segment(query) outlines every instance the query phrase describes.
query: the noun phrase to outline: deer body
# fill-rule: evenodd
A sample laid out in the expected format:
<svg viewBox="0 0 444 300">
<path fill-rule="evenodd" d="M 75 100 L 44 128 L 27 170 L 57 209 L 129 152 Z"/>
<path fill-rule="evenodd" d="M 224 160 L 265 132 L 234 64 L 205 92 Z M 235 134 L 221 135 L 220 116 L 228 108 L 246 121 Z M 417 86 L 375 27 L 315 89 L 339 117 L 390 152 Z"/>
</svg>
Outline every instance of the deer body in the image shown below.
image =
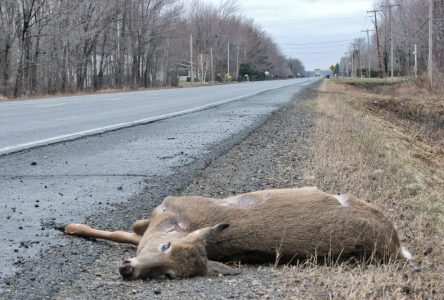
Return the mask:
<svg viewBox="0 0 444 300">
<path fill-rule="evenodd" d="M 149 219 L 136 222 L 134 228 L 136 234 L 122 233 L 122 238 L 116 238 L 119 233 L 109 233 L 93 229 L 84 225 L 71 224 L 66 227 L 66 232 L 75 235 L 100 237 L 123 242 L 129 242 L 138 245 L 136 258 L 125 261 L 120 271 L 124 277 L 150 277 L 168 274 L 175 277 L 186 277 L 209 274 L 214 267 L 217 272 L 230 273 L 229 269 L 212 261 L 275 262 L 277 255 L 282 263 L 311 256 L 341 258 L 356 257 L 373 258 L 379 260 L 403 258 L 400 243 L 393 225 L 378 211 L 369 204 L 350 195 L 334 196 L 320 191 L 316 188 L 291 189 L 269 190 L 253 192 L 223 199 L 206 198 L 197 196 L 168 197 L 155 209 Z M 154 271 L 140 271 L 149 264 Z"/>
</svg>

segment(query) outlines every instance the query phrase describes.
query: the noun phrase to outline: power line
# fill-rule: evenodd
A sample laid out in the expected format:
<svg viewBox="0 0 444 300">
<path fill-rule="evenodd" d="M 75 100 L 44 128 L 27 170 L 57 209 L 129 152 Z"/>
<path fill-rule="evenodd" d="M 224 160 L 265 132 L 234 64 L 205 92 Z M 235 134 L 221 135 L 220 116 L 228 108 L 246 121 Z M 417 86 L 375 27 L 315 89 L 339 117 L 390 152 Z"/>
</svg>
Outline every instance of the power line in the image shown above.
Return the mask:
<svg viewBox="0 0 444 300">
<path fill-rule="evenodd" d="M 350 17 L 339 16 L 335 17 L 331 16 L 329 17 L 310 18 L 298 19 L 299 20 L 291 19 L 286 18 L 288 19 L 273 20 L 274 25 L 276 22 L 279 23 L 304 25 L 306 26 L 311 24 L 308 22 L 319 21 L 334 21 L 339 20 L 337 21 L 344 20 L 360 20 L 363 18 L 361 17 L 354 17 L 356 16 Z"/>
<path fill-rule="evenodd" d="M 320 51 L 304 52 L 298 52 L 297 50 L 293 50 L 291 51 L 290 49 L 291 52 L 296 54 L 299 55 L 309 55 L 314 54 L 312 55 L 327 54 L 331 54 L 332 50 L 329 48 L 327 49 L 324 50 L 326 51 Z"/>
<path fill-rule="evenodd" d="M 429 18 L 427 18 L 424 22 L 419 28 L 412 36 L 415 36 L 424 26 L 426 24 L 429 22 Z"/>
<path fill-rule="evenodd" d="M 330 62 L 330 59 L 329 58 L 321 59 L 309 59 L 297 58 L 302 62 L 306 62 L 304 61 L 311 62 L 323 62 L 329 60 Z"/>
<path fill-rule="evenodd" d="M 303 43 L 293 43 L 281 44 L 284 45 L 293 45 L 297 46 L 302 45 L 317 45 L 326 44 L 343 43 L 353 41 L 355 40 L 353 39 L 349 39 L 347 40 L 343 40 L 331 41 L 321 42 Z"/>
<path fill-rule="evenodd" d="M 314 45 L 296 46 L 286 46 L 278 45 L 283 49 L 287 49 L 296 51 L 299 50 L 307 50 L 309 51 L 311 49 L 319 49 L 323 46 L 320 44 L 318 45 Z M 350 43 L 342 43 L 344 44 L 329 45 L 327 45 L 324 46 L 329 48 L 327 49 L 341 49 L 348 45 Z"/>
</svg>

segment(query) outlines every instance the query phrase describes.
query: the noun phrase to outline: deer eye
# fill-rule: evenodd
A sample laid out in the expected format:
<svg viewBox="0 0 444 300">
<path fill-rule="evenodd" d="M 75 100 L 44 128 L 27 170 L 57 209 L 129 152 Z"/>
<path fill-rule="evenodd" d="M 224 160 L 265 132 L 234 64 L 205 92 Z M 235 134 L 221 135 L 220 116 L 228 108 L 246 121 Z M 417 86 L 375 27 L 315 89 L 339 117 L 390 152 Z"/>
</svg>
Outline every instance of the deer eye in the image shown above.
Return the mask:
<svg viewBox="0 0 444 300">
<path fill-rule="evenodd" d="M 161 247 L 161 251 L 163 252 L 167 251 L 170 247 L 171 246 L 171 242 L 166 243 L 168 244 L 163 244 Z"/>
</svg>

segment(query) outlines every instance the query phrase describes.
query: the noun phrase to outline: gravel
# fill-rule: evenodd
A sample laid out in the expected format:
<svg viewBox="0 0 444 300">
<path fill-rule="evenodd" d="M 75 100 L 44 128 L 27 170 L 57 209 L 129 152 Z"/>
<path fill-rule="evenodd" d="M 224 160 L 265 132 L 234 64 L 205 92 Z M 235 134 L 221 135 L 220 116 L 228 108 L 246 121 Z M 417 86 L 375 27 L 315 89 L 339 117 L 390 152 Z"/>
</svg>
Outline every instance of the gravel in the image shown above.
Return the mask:
<svg viewBox="0 0 444 300">
<path fill-rule="evenodd" d="M 274 113 L 267 120 L 248 135 L 244 132 L 217 145 L 213 145 L 209 155 L 175 171 L 173 175 L 165 177 L 153 176 L 146 180 L 143 192 L 101 214 L 92 215 L 88 219 L 88 224 L 105 229 L 128 229 L 135 220 L 145 217 L 167 195 L 177 195 L 192 194 L 217 197 L 222 197 L 255 190 L 270 188 L 298 187 L 303 173 L 303 168 L 309 156 L 307 142 L 314 124 L 315 114 L 307 103 L 317 95 L 313 87 L 299 94 L 293 102 Z M 66 245 L 55 246 L 38 255 L 36 259 L 20 261 L 16 262 L 22 271 L 6 279 L 0 286 L 0 298 L 7 299 L 135 299 L 167 299 L 178 298 L 182 299 L 273 298 L 281 298 L 290 295 L 293 287 L 287 286 L 281 267 L 275 268 L 270 265 L 244 265 L 242 275 L 227 277 L 201 277 L 179 280 L 143 280 L 128 282 L 122 281 L 117 271 L 121 258 L 135 255 L 135 247 L 106 241 L 66 237 L 68 241 Z"/>
</svg>

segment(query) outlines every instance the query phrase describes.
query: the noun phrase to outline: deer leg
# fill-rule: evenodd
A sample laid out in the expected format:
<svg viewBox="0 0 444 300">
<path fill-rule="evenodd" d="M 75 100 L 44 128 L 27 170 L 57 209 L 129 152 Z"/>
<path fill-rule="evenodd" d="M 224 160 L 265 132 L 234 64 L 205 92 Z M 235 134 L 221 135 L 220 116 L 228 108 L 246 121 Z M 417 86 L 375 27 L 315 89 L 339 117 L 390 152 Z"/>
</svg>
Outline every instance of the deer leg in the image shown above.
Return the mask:
<svg viewBox="0 0 444 300">
<path fill-rule="evenodd" d="M 123 231 L 107 231 L 95 229 L 87 225 L 81 224 L 70 224 L 65 227 L 65 234 L 77 236 L 82 237 L 94 238 L 98 238 L 102 239 L 109 240 L 121 243 L 127 243 L 135 245 L 138 245 L 142 237 L 136 233 L 132 233 Z"/>
<path fill-rule="evenodd" d="M 150 219 L 141 219 L 143 220 L 139 220 L 133 223 L 132 228 L 134 232 L 138 235 L 142 236 L 148 227 L 150 222 Z"/>
</svg>

